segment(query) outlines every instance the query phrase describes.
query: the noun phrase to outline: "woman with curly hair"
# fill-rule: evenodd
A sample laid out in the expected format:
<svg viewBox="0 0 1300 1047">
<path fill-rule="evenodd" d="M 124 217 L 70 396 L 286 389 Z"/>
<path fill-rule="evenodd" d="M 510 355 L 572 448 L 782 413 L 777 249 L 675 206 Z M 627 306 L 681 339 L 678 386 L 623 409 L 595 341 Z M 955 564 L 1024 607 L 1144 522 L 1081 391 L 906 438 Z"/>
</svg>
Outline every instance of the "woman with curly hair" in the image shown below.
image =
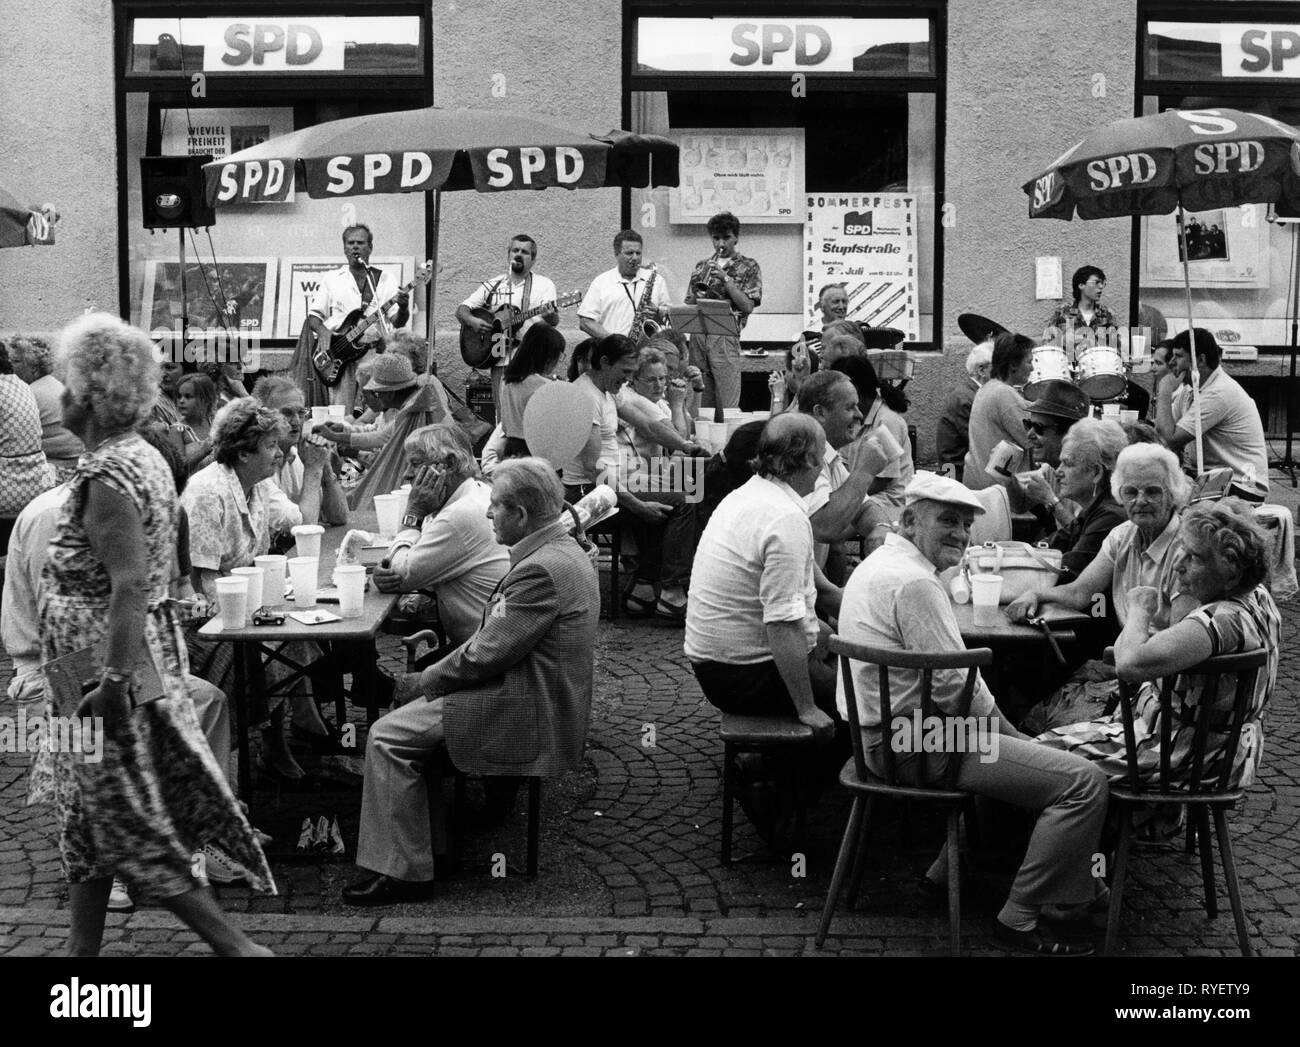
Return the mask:
<svg viewBox="0 0 1300 1047">
<path fill-rule="evenodd" d="M 40 608 L 44 662 L 97 647 L 104 665 L 97 684 L 74 710 L 49 686 L 63 716 L 92 715 L 103 725 L 103 755 L 98 763 L 78 759 L 76 753 L 57 752 L 54 767 L 62 858 L 73 912 L 68 951 L 75 956 L 98 954 L 114 872 L 139 896 L 153 897 L 179 916 L 221 955 L 269 955 L 226 920 L 191 857 L 206 846 L 215 846 L 244 869 L 255 888 L 274 894 L 274 884 L 261 850 L 203 736 L 184 682 L 188 661 L 170 588 L 177 563 L 177 504 L 173 477 L 162 457 L 133 428 L 149 414 L 158 384 L 158 368 L 148 336 L 102 312 L 81 318 L 63 331 L 57 365 L 65 385 L 64 424 L 86 444 L 44 565 Z M 142 680 L 156 680 L 161 696 L 141 690 Z"/>
<path fill-rule="evenodd" d="M 5 344 L 0 341 L 0 514 L 14 516 L 40 493 L 54 486 L 57 481 L 54 468 L 48 463 L 42 448 L 42 430 L 39 407 L 31 389 L 13 370 Z"/>
<path fill-rule="evenodd" d="M 1239 499 L 1229 498 L 1221 502 L 1195 505 L 1183 514 L 1180 531 L 1184 554 L 1177 570 L 1182 592 L 1193 594 L 1199 605 L 1178 623 L 1161 630 L 1152 630 L 1161 605 L 1161 592 L 1152 586 L 1136 586 L 1128 592 L 1129 615 L 1115 647 L 1116 670 L 1122 680 L 1143 683 L 1136 700 L 1134 721 L 1139 772 L 1145 780 L 1157 777 L 1161 759 L 1160 680 L 1183 673 L 1213 656 L 1266 650 L 1267 662 L 1258 675 L 1229 777 L 1229 788 L 1245 787 L 1253 782 L 1263 753 L 1263 711 L 1276 681 L 1280 644 L 1280 614 L 1267 586 L 1270 547 L 1250 508 Z M 1095 760 L 1114 781 L 1127 774 L 1126 748 L 1120 711 L 1110 717 L 1050 730 L 1036 740 Z M 1172 781 L 1187 777 L 1203 678 L 1179 679 L 1169 748 Z M 1204 776 L 1217 776 L 1229 738 L 1212 726 L 1205 754 Z M 1236 693 L 1235 680 L 1221 678 L 1217 692 L 1218 706 L 1230 705 Z"/>
<path fill-rule="evenodd" d="M 65 479 L 75 467 L 77 459 L 84 449 L 80 441 L 65 428 L 62 419 L 62 398 L 64 386 L 53 374 L 53 348 L 47 340 L 38 336 L 15 335 L 8 340 L 8 354 L 14 373 L 28 384 L 37 403 L 40 418 L 42 450 L 47 460 Z"/>
</svg>

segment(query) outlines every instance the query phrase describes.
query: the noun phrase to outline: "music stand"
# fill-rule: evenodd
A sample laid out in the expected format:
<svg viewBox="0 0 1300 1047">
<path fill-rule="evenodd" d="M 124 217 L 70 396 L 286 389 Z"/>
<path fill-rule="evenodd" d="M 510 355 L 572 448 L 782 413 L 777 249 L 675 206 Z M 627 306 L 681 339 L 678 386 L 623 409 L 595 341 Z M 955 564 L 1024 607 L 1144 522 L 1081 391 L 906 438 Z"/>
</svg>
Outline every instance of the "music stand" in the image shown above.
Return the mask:
<svg viewBox="0 0 1300 1047">
<path fill-rule="evenodd" d="M 673 306 L 668 309 L 669 323 L 674 330 L 689 335 L 698 335 L 702 337 L 726 337 L 739 338 L 739 330 L 730 304 L 719 300 L 704 300 L 693 305 Z"/>
</svg>

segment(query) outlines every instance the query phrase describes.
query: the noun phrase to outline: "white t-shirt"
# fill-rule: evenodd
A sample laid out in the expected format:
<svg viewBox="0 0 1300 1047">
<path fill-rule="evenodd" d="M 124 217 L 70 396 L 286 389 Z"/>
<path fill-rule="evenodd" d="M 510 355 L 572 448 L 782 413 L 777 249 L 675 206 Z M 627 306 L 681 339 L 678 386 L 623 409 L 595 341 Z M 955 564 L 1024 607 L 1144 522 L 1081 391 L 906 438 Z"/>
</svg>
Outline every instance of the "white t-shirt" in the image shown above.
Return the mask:
<svg viewBox="0 0 1300 1047">
<path fill-rule="evenodd" d="M 462 304 L 470 309 L 483 308 L 494 311 L 504 305 L 509 305 L 518 310 L 531 309 L 549 302 L 554 302 L 558 297 L 553 281 L 544 276 L 534 273 L 525 305 L 524 296 L 525 277 L 516 278 L 514 273 L 504 273 L 480 284 Z M 539 314 L 523 324 L 517 333 L 521 337 L 534 323 L 544 322 Z M 493 362 L 493 366 L 504 366 L 509 360 L 498 360 Z"/>
<path fill-rule="evenodd" d="M 337 331 L 348 314 L 362 306 L 362 297 L 349 266 L 344 266 L 327 274 L 322 278 L 320 287 L 311 298 L 309 305 L 310 312 L 321 317 L 330 330 Z M 378 307 L 397 294 L 399 287 L 393 271 L 382 271 L 375 285 L 375 293 L 370 307 Z M 376 322 L 362 338 L 363 344 L 383 338 L 382 325 Z"/>
<path fill-rule="evenodd" d="M 592 281 L 579 308 L 579 317 L 597 322 L 611 334 L 627 334 L 652 271 L 645 268 L 639 269 L 635 280 L 625 280 L 615 268 L 600 274 Z M 651 294 L 651 303 L 657 307 L 667 307 L 670 302 L 663 275 L 658 273 Z"/>
<path fill-rule="evenodd" d="M 765 630 L 766 623 L 803 622 L 808 652 L 815 647 L 819 631 L 815 611 L 812 529 L 801 497 L 783 481 L 755 476 L 724 498 L 711 517 L 700 540 L 693 563 L 683 650 L 691 660 L 751 664 L 773 659 Z"/>
<path fill-rule="evenodd" d="M 619 461 L 617 439 L 618 415 L 614 396 L 597 388 L 588 374 L 582 374 L 572 385 L 586 395 L 590 403 L 592 432 L 586 445 L 576 458 L 564 466 L 562 476 L 564 485 L 594 484 L 604 470 L 616 471 Z"/>
<path fill-rule="evenodd" d="M 1203 457 L 1205 468 L 1232 468 L 1234 485 L 1263 496 L 1269 493 L 1268 457 L 1261 418 L 1254 401 L 1236 381 L 1217 367 L 1201 381 L 1199 397 L 1203 438 Z M 1185 453 L 1194 463 L 1195 405 L 1191 403 L 1189 388 L 1187 405 L 1177 422 L 1178 429 L 1194 437 Z"/>
</svg>

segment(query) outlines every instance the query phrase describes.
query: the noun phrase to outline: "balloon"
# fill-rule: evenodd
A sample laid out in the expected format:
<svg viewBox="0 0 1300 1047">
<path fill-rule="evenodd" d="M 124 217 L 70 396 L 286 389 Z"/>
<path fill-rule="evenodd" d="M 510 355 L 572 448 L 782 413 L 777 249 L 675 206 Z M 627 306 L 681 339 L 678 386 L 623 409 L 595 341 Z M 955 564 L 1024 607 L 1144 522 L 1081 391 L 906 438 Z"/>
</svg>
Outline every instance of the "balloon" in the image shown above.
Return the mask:
<svg viewBox="0 0 1300 1047">
<path fill-rule="evenodd" d="M 545 459 L 558 469 L 575 459 L 590 438 L 592 429 L 592 403 L 588 395 L 567 382 L 553 381 L 544 385 L 531 396 L 525 408 L 523 419 L 524 438 L 531 454 Z"/>
</svg>

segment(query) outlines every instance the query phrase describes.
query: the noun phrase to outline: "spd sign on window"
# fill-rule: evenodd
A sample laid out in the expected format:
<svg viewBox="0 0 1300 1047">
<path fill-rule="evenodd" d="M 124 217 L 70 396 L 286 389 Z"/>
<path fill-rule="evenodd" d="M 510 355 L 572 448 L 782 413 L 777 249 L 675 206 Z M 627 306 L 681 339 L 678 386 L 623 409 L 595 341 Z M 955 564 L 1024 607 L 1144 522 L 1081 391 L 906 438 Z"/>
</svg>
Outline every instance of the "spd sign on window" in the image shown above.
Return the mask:
<svg viewBox="0 0 1300 1047">
<path fill-rule="evenodd" d="M 1221 72 L 1224 77 L 1285 78 L 1300 78 L 1300 25 L 1256 24 L 1226 24 L 1221 26 Z"/>
</svg>

